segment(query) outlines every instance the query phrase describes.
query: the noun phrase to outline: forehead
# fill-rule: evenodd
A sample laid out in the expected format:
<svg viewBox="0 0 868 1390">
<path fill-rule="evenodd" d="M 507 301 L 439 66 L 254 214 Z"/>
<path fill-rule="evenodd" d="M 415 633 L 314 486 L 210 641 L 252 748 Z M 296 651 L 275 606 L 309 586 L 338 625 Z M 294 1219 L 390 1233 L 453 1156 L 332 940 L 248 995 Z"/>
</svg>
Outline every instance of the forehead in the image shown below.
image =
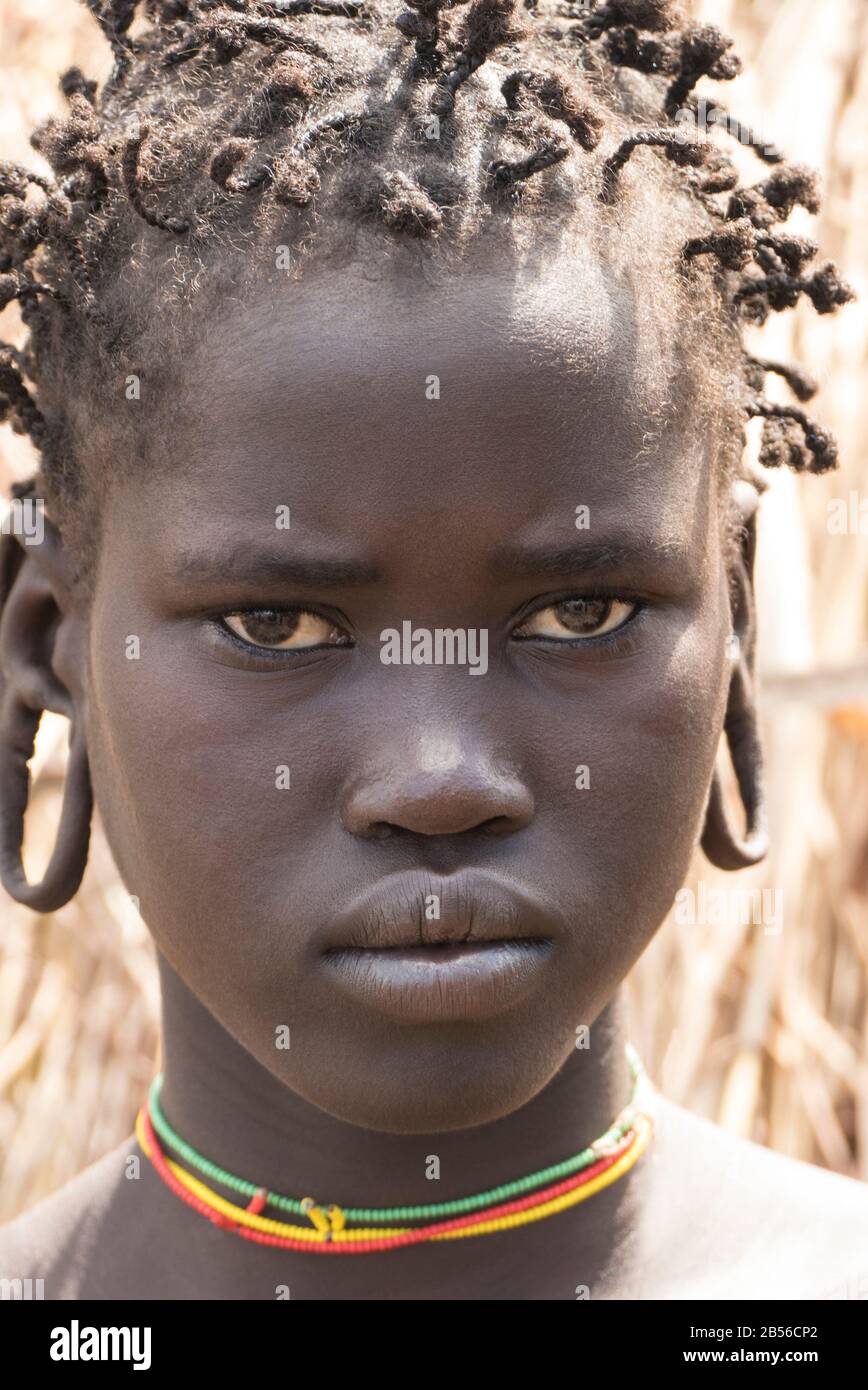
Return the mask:
<svg viewBox="0 0 868 1390">
<path fill-rule="evenodd" d="M 322 535 L 384 536 L 428 518 L 460 525 L 463 535 L 532 534 L 558 520 L 574 531 L 576 506 L 588 506 L 591 526 L 644 528 L 657 543 L 684 539 L 709 512 L 715 474 L 705 441 L 696 430 L 673 350 L 673 324 L 642 301 L 628 280 L 614 278 L 589 251 L 568 266 L 476 270 L 432 281 L 420 270 L 369 278 L 364 264 L 313 273 L 299 282 L 275 281 L 265 292 L 210 314 L 206 328 L 180 374 L 171 438 L 153 438 L 152 448 L 163 456 L 159 494 L 169 513 L 167 538 L 189 526 L 189 507 L 217 543 L 247 517 L 256 525 L 270 506 L 290 505 L 293 517 Z M 137 480 L 145 505 L 152 506 L 147 470 Z"/>
</svg>

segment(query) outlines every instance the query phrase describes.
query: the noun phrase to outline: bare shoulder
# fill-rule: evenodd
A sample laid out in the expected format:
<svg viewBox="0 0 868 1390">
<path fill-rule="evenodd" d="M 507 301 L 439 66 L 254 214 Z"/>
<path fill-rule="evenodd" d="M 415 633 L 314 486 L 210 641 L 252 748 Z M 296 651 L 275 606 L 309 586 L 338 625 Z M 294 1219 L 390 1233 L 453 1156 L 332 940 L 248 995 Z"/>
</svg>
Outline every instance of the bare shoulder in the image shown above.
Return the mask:
<svg viewBox="0 0 868 1390">
<path fill-rule="evenodd" d="M 8 1296 L 43 1297 L 48 1300 L 88 1297 L 87 1285 L 94 1269 L 96 1253 L 101 1247 L 123 1189 L 125 1170 L 129 1159 L 136 1151 L 135 1137 L 131 1136 L 62 1187 L 8 1223 L 0 1226 L 0 1279 L 8 1282 L 1 1287 L 12 1290 Z M 22 1283 L 21 1295 L 16 1292 L 19 1279 Z"/>
<path fill-rule="evenodd" d="M 658 1141 L 650 1150 L 656 1171 L 654 1189 L 667 1195 L 670 1209 L 681 1209 L 689 1220 L 691 1247 L 683 1259 L 683 1297 L 868 1299 L 868 1184 L 809 1164 L 732 1135 L 712 1123 L 658 1096 Z"/>
</svg>

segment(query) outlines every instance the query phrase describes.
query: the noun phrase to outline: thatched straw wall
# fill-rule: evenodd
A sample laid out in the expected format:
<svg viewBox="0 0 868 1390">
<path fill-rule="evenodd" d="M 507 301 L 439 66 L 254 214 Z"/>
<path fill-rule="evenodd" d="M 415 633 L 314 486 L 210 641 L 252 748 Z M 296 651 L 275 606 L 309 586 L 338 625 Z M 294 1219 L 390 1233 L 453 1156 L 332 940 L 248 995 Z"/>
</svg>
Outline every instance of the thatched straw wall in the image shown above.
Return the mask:
<svg viewBox="0 0 868 1390">
<path fill-rule="evenodd" d="M 868 535 L 830 533 L 827 504 L 834 497 L 868 496 L 868 151 L 868 5 L 859 0 L 706 0 L 696 9 L 735 34 L 749 73 L 726 91 L 731 108 L 823 171 L 827 195 L 816 235 L 862 294 L 861 302 L 829 320 L 801 310 L 765 330 L 768 353 L 794 351 L 824 383 L 816 413 L 837 431 L 844 467 L 826 479 L 774 478 L 765 502 L 760 554 L 761 634 L 774 853 L 758 872 L 721 876 L 698 859 L 690 887 L 707 895 L 720 887 L 756 887 L 782 893 L 783 921 L 739 925 L 738 903 L 730 898 L 731 924 L 667 922 L 629 981 L 635 1038 L 654 1076 L 667 1094 L 739 1133 L 813 1162 L 868 1179 L 868 601 Z M 129 905 L 97 826 L 89 872 L 76 901 L 50 918 L 36 917 L 2 898 L 0 920 L 0 1221 L 61 1184 L 127 1134 L 156 1060 L 158 996 L 150 941 Z M 13 158 L 28 159 L 27 130 L 56 103 L 56 72 L 74 62 L 101 76 L 107 65 L 90 21 L 73 0 L 0 0 L 0 147 Z M 28 827 L 28 868 L 36 876 L 47 858 L 62 785 L 65 723 L 49 715 L 41 731 L 37 762 L 38 783 Z M 0 483 L 29 471 L 28 447 L 6 429 L 0 431 Z M 14 310 L 0 327 L 14 332 Z"/>
</svg>

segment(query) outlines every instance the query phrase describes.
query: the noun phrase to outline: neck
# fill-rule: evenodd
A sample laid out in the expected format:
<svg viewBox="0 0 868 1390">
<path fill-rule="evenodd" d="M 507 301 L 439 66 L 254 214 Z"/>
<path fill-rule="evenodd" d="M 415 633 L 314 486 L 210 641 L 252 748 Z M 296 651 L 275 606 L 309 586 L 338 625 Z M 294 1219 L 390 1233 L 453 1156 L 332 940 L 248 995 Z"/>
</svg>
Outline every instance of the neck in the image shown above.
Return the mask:
<svg viewBox="0 0 868 1390">
<path fill-rule="evenodd" d="M 576 1154 L 607 1130 L 630 1096 L 632 1082 L 624 1049 L 626 1038 L 623 1003 L 617 996 L 593 1025 L 589 1049 L 574 1049 L 550 1083 L 516 1112 L 483 1126 L 435 1134 L 394 1134 L 363 1129 L 331 1116 L 283 1085 L 230 1036 L 191 993 L 161 955 L 160 960 L 163 1018 L 162 1109 L 170 1125 L 194 1149 L 235 1175 L 284 1195 L 355 1207 L 411 1205 L 447 1201 L 498 1186 Z M 586 1264 L 604 1265 L 631 1216 L 624 1199 L 632 1184 L 630 1175 L 586 1202 L 537 1224 L 569 1230 L 587 1253 Z M 504 1243 L 512 1234 L 448 1243 L 457 1268 L 467 1268 L 468 1246 L 476 1247 L 472 1258 L 503 1257 Z M 335 1287 L 335 1264 L 361 1266 L 367 1258 L 392 1259 L 392 1268 L 406 1281 L 407 1260 L 396 1256 L 357 1257 L 350 1260 L 312 1259 Z M 248 1243 L 226 1235 L 225 1260 L 249 1261 L 253 1253 Z M 439 1157 L 440 1179 L 433 1183 L 427 1175 L 431 1154 Z M 442 1242 L 436 1257 L 443 1264 Z"/>
</svg>

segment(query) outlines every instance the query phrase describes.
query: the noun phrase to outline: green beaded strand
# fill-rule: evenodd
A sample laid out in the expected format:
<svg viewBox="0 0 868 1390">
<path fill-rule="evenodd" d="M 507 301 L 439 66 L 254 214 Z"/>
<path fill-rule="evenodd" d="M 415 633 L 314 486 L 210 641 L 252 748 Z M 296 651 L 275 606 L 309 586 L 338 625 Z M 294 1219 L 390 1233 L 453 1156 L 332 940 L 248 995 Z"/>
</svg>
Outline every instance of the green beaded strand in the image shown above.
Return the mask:
<svg viewBox="0 0 868 1390">
<path fill-rule="evenodd" d="M 519 1194 L 583 1170 L 599 1159 L 602 1151 L 616 1144 L 633 1123 L 641 1089 L 649 1084 L 641 1060 L 629 1042 L 625 1048 L 634 1084 L 628 1104 L 615 1123 L 598 1140 L 575 1156 L 525 1177 L 468 1198 L 421 1206 L 378 1209 L 341 1207 L 347 1220 L 365 1225 L 435 1219 L 457 1215 L 507 1200 Z M 172 1129 L 162 1112 L 159 1101 L 163 1080 L 162 1073 L 154 1078 L 150 1091 L 149 1107 L 152 1124 L 161 1139 L 200 1173 L 251 1200 L 259 1191 L 259 1187 L 232 1174 L 199 1154 Z M 300 1201 L 268 1191 L 267 1205 L 300 1216 L 306 1215 Z"/>
</svg>

